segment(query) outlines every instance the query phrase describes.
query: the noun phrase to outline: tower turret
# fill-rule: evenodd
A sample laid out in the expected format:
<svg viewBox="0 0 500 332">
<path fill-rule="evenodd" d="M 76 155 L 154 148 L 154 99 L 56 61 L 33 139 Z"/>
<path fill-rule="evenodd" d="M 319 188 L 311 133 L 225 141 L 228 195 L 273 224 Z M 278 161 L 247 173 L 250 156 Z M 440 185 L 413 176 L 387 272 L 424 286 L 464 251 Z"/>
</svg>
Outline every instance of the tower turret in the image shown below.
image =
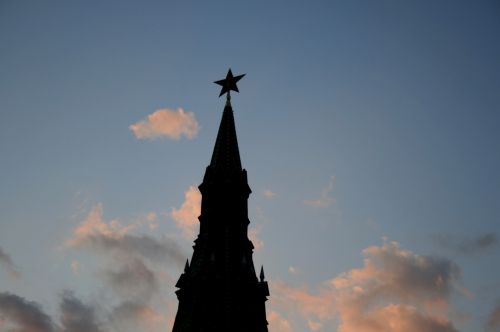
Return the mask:
<svg viewBox="0 0 500 332">
<path fill-rule="evenodd" d="M 230 331 L 257 332 L 267 331 L 265 304 L 269 291 L 262 272 L 259 282 L 255 271 L 252 256 L 254 247 L 248 236 L 248 200 L 251 190 L 247 181 L 247 171 L 242 168 L 237 139 L 233 112 L 230 97 L 230 90 L 239 92 L 235 83 L 245 75 L 233 76 L 230 69 L 225 79 L 215 82 L 222 86 L 221 95 L 228 93 L 210 163 L 206 169 L 202 184 L 199 187 L 202 197 L 200 221 L 200 232 L 195 242 L 191 265 L 187 261 L 185 269 L 176 285 L 179 305 L 173 329 L 174 332 Z"/>
</svg>

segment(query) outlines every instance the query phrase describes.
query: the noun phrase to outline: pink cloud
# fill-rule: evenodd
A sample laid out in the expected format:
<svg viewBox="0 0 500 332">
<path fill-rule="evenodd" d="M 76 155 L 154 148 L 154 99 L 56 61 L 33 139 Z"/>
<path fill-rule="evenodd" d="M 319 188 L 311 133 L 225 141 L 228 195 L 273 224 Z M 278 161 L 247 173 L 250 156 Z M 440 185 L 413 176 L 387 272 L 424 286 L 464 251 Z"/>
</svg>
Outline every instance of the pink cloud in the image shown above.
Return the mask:
<svg viewBox="0 0 500 332">
<path fill-rule="evenodd" d="M 259 234 L 260 236 L 261 226 L 259 225 L 255 225 L 257 226 L 253 226 L 248 229 L 248 236 L 249 238 L 253 244 L 256 251 L 260 250 L 264 247 L 264 243 L 260 238 Z"/>
<path fill-rule="evenodd" d="M 180 228 L 184 236 L 189 239 L 193 239 L 198 231 L 199 227 L 199 222 L 198 217 L 201 212 L 201 194 L 196 186 L 190 186 L 185 193 L 185 198 L 183 203 L 179 209 L 173 208 L 170 214 L 174 221 L 177 227 Z"/>
<path fill-rule="evenodd" d="M 306 322 L 311 331 L 321 330 L 325 327 L 332 329 L 336 326 L 338 332 L 397 332 L 401 331 L 412 332 L 422 331 L 433 332 L 453 332 L 457 331 L 449 317 L 451 311 L 449 299 L 452 292 L 459 289 L 460 270 L 454 263 L 444 258 L 418 255 L 402 248 L 395 242 L 386 242 L 382 245 L 369 247 L 362 251 L 365 258 L 363 267 L 348 271 L 326 281 L 314 292 L 305 287 L 295 287 L 282 282 L 271 283 L 271 303 L 271 307 L 298 313 Z"/>
<path fill-rule="evenodd" d="M 267 319 L 269 324 L 269 330 L 275 332 L 291 332 L 293 331 L 291 327 L 290 322 L 279 313 L 275 311 L 271 310 L 270 310 L 267 315 Z"/>
<path fill-rule="evenodd" d="M 89 237 L 98 236 L 117 239 L 123 236 L 136 227 L 134 224 L 126 226 L 123 226 L 117 218 L 107 222 L 103 218 L 103 207 L 101 203 L 99 203 L 93 207 L 87 216 L 75 229 L 71 237 L 65 241 L 65 244 L 69 246 L 77 246 L 82 244 L 87 241 Z"/>
<path fill-rule="evenodd" d="M 154 139 L 162 137 L 165 137 L 177 140 L 181 138 L 183 135 L 189 139 L 193 139 L 197 134 L 200 129 L 193 112 L 186 112 L 181 108 L 176 109 L 178 110 L 164 109 L 158 110 L 148 116 L 144 119 L 128 127 L 138 139 Z"/>
<path fill-rule="evenodd" d="M 327 186 L 320 194 L 319 198 L 312 200 L 304 200 L 304 204 L 314 207 L 321 208 L 326 208 L 330 206 L 336 202 L 335 198 L 330 196 L 331 192 L 333 191 L 335 180 L 335 176 L 331 176 L 329 182 Z"/>
<path fill-rule="evenodd" d="M 108 221 L 103 218 L 103 206 L 99 203 L 93 207 L 86 217 L 73 231 L 70 237 L 64 241 L 64 245 L 69 248 L 82 249 L 105 254 L 106 256 L 116 254 L 123 258 L 140 257 L 146 258 L 150 261 L 161 262 L 172 261 L 182 267 L 185 259 L 185 255 L 181 250 L 177 243 L 173 239 L 165 237 L 158 238 L 143 234 L 137 234 L 140 229 L 147 225 L 141 220 L 124 226 L 118 219 L 113 219 Z M 152 231 L 150 227 L 148 231 Z"/>
<path fill-rule="evenodd" d="M 277 194 L 274 192 L 268 189 L 267 189 L 262 192 L 262 193 L 265 197 L 270 199 L 275 198 Z"/>
</svg>

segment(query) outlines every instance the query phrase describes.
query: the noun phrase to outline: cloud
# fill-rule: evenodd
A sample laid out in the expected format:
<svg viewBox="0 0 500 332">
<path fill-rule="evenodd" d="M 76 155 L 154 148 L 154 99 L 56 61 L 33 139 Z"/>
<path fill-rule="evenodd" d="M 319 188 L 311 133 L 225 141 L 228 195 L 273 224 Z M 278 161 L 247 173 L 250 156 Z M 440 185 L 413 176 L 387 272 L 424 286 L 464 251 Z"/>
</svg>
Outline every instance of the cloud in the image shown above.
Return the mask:
<svg viewBox="0 0 500 332">
<path fill-rule="evenodd" d="M 166 238 L 157 238 L 147 235 L 137 233 L 142 230 L 150 232 L 157 228 L 151 227 L 151 223 L 157 223 L 157 214 L 149 213 L 139 218 L 133 223 L 126 225 L 122 224 L 118 219 L 104 220 L 102 204 L 98 204 L 93 207 L 85 218 L 75 227 L 70 236 L 65 242 L 65 246 L 77 250 L 84 250 L 96 254 L 104 259 L 105 264 L 98 273 L 105 285 L 104 289 L 112 292 L 100 295 L 108 300 L 102 304 L 100 329 L 107 331 L 163 331 L 168 321 L 156 308 L 164 305 L 165 301 L 161 288 L 161 282 L 166 281 L 173 284 L 168 271 L 173 265 L 163 263 L 174 263 L 177 268 L 182 267 L 186 256 L 181 251 L 174 240 Z"/>
<path fill-rule="evenodd" d="M 323 326 L 333 326 L 335 319 L 339 320 L 338 332 L 396 332 L 400 331 L 415 332 L 419 331 L 436 332 L 457 332 L 449 318 L 450 307 L 449 300 L 451 294 L 458 286 L 460 275 L 460 268 L 449 259 L 432 256 L 422 256 L 401 248 L 397 242 L 386 242 L 380 246 L 372 246 L 363 250 L 364 266 L 341 274 L 327 281 L 314 293 L 306 287 L 294 287 L 282 282 L 272 283 L 271 292 L 275 298 L 271 297 L 272 305 L 283 310 L 298 312 L 308 324 L 310 331 Z"/>
<path fill-rule="evenodd" d="M 183 265 L 186 255 L 183 254 L 176 242 L 171 239 L 163 238 L 159 239 L 145 235 L 131 234 L 131 231 L 139 227 L 138 224 L 133 224 L 124 226 L 116 219 L 106 222 L 103 218 L 103 209 L 102 204 L 98 204 L 92 208 L 87 217 L 75 228 L 71 237 L 65 241 L 66 246 L 77 248 L 82 248 L 92 250 L 103 253 L 113 253 L 127 257 L 133 255 L 138 255 L 150 260 L 158 262 L 171 261 L 175 263 L 179 266 Z"/>
<path fill-rule="evenodd" d="M 286 319 L 279 313 L 275 311 L 271 310 L 267 313 L 267 318 L 269 325 L 269 330 L 275 332 L 292 332 L 292 329 L 289 321 Z"/>
<path fill-rule="evenodd" d="M 314 207 L 321 208 L 326 208 L 330 206 L 335 203 L 336 199 L 330 196 L 330 195 L 333 190 L 335 181 L 335 176 L 331 176 L 328 184 L 326 188 L 320 193 L 320 197 L 318 199 L 312 200 L 304 200 L 304 204 Z"/>
<path fill-rule="evenodd" d="M 78 275 L 80 268 L 80 263 L 78 261 L 74 260 L 73 260 L 70 265 L 72 271 L 74 275 Z"/>
<path fill-rule="evenodd" d="M 137 258 L 134 258 L 125 263 L 117 270 L 106 270 L 104 274 L 106 280 L 116 293 L 128 301 L 136 301 L 145 302 L 149 301 L 159 288 L 158 281 L 154 271 L 147 267 L 143 261 Z"/>
<path fill-rule="evenodd" d="M 15 279 L 19 279 L 21 275 L 12 260 L 9 254 L 7 253 L 0 247 L 0 266 L 3 266 L 11 277 Z"/>
<path fill-rule="evenodd" d="M 167 319 L 149 304 L 138 301 L 124 301 L 113 307 L 102 307 L 96 304 L 90 305 L 85 303 L 75 296 L 72 291 L 65 290 L 62 294 L 59 306 L 59 315 L 60 319 L 59 324 L 43 311 L 39 304 L 26 300 L 18 295 L 7 293 L 0 293 L 0 331 L 5 332 L 93 332 L 116 331 L 124 332 L 133 331 L 164 331 L 167 324 Z M 97 317 L 99 312 L 102 317 Z"/>
<path fill-rule="evenodd" d="M 494 308 L 490 314 L 488 318 L 487 325 L 487 329 L 493 331 L 500 331 L 500 301 L 499 301 Z"/>
<path fill-rule="evenodd" d="M 276 197 L 277 194 L 274 192 L 268 189 L 267 189 L 265 190 L 264 190 L 262 194 L 267 198 L 271 199 Z"/>
<path fill-rule="evenodd" d="M 51 319 L 41 308 L 37 303 L 25 300 L 25 299 L 17 295 L 8 293 L 0 293 L 0 323 L 5 325 L 0 326 L 6 328 L 5 332 L 56 332 L 56 327 Z"/>
<path fill-rule="evenodd" d="M 162 137 L 166 137 L 177 140 L 181 138 L 183 135 L 189 139 L 193 139 L 197 134 L 199 130 L 199 126 L 196 120 L 193 112 L 185 112 L 182 108 L 178 108 L 177 111 L 169 109 L 160 109 L 149 115 L 144 119 L 136 123 L 129 126 L 129 128 L 138 139 L 154 139 Z"/>
<path fill-rule="evenodd" d="M 74 295 L 71 291 L 64 291 L 62 297 L 60 305 L 61 320 L 62 332 L 99 332 L 103 331 L 101 325 L 98 321 L 93 307 L 85 304 L 77 298 Z"/>
<path fill-rule="evenodd" d="M 323 326 L 321 323 L 315 321 L 309 320 L 308 319 L 307 324 L 308 326 L 311 331 L 316 331 L 320 330 Z"/>
<path fill-rule="evenodd" d="M 259 225 L 255 225 L 257 226 L 250 227 L 248 230 L 248 237 L 251 241 L 253 245 L 255 250 L 257 251 L 261 250 L 264 246 L 264 242 L 260 239 L 261 226 Z"/>
<path fill-rule="evenodd" d="M 120 331 L 134 331 L 155 330 L 154 327 L 158 327 L 157 331 L 164 331 L 167 323 L 167 319 L 150 305 L 131 301 L 129 302 L 124 302 L 114 308 L 110 316 L 110 326 L 113 326 L 113 330 Z"/>
<path fill-rule="evenodd" d="M 185 193 L 185 197 L 184 201 L 179 209 L 173 208 L 170 214 L 178 228 L 181 229 L 182 233 L 186 238 L 191 240 L 194 239 L 199 228 L 199 222 L 198 217 L 201 212 L 201 194 L 196 186 L 191 185 Z"/>
<path fill-rule="evenodd" d="M 466 255 L 482 253 L 491 248 L 498 245 L 498 239 L 496 233 L 490 232 L 471 238 L 472 237 L 467 237 L 459 239 L 454 238 L 449 235 L 441 234 L 435 235 L 433 239 L 439 246 L 443 248 L 451 251 L 457 254 L 462 254 Z"/>
<path fill-rule="evenodd" d="M 295 287 L 281 281 L 270 282 L 270 291 L 271 295 L 270 299 L 272 307 L 288 313 L 297 313 L 302 317 L 309 321 L 326 322 L 331 320 L 336 316 L 335 293 L 330 287 L 322 287 L 317 293 L 313 293 L 305 286 Z"/>
<path fill-rule="evenodd" d="M 292 266 L 289 266 L 288 268 L 288 272 L 292 274 L 297 274 L 298 271 L 296 267 Z"/>
</svg>

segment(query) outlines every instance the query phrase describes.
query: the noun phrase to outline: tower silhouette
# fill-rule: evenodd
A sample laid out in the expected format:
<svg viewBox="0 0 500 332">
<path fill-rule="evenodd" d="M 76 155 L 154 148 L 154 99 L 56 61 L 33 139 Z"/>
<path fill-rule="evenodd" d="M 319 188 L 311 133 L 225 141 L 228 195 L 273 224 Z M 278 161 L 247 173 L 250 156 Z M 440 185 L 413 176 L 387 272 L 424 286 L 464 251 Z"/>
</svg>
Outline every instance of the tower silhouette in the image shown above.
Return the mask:
<svg viewBox="0 0 500 332">
<path fill-rule="evenodd" d="M 268 332 L 265 305 L 269 291 L 262 267 L 258 280 L 254 267 L 252 256 L 254 247 L 247 234 L 250 221 L 248 217 L 248 198 L 251 192 L 247 179 L 247 171 L 242 168 L 239 151 L 231 102 L 230 91 L 239 91 L 235 83 L 245 75 L 233 76 L 230 69 L 225 79 L 214 82 L 222 86 L 221 95 L 228 93 L 210 164 L 206 169 L 202 184 L 199 187 L 202 197 L 199 234 L 195 242 L 191 265 L 187 260 L 185 268 L 176 285 L 179 304 L 172 332 L 238 331 L 245 332 Z"/>
</svg>

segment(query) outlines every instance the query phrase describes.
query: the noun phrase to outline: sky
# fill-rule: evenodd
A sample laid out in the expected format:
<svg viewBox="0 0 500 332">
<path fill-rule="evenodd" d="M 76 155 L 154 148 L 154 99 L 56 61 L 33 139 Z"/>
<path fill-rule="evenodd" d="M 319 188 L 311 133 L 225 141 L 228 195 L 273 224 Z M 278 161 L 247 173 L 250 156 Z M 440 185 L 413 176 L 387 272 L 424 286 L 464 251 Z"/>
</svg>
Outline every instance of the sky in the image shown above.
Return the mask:
<svg viewBox="0 0 500 332">
<path fill-rule="evenodd" d="M 340 332 L 451 331 L 500 331 L 500 177 L 500 5 L 498 1 L 391 1 L 387 0 L 321 1 L 27 1 L 0 0 L 0 332 L 85 332 L 170 331 L 177 308 L 175 285 L 197 234 L 200 195 L 197 188 L 209 163 L 224 104 L 215 81 L 224 78 L 229 67 L 235 75 L 245 74 L 232 98 L 241 158 L 253 192 L 249 198 L 250 237 L 256 248 L 253 258 L 257 270 L 263 264 L 271 295 L 266 305 L 270 332 L 336 331 Z"/>
</svg>

